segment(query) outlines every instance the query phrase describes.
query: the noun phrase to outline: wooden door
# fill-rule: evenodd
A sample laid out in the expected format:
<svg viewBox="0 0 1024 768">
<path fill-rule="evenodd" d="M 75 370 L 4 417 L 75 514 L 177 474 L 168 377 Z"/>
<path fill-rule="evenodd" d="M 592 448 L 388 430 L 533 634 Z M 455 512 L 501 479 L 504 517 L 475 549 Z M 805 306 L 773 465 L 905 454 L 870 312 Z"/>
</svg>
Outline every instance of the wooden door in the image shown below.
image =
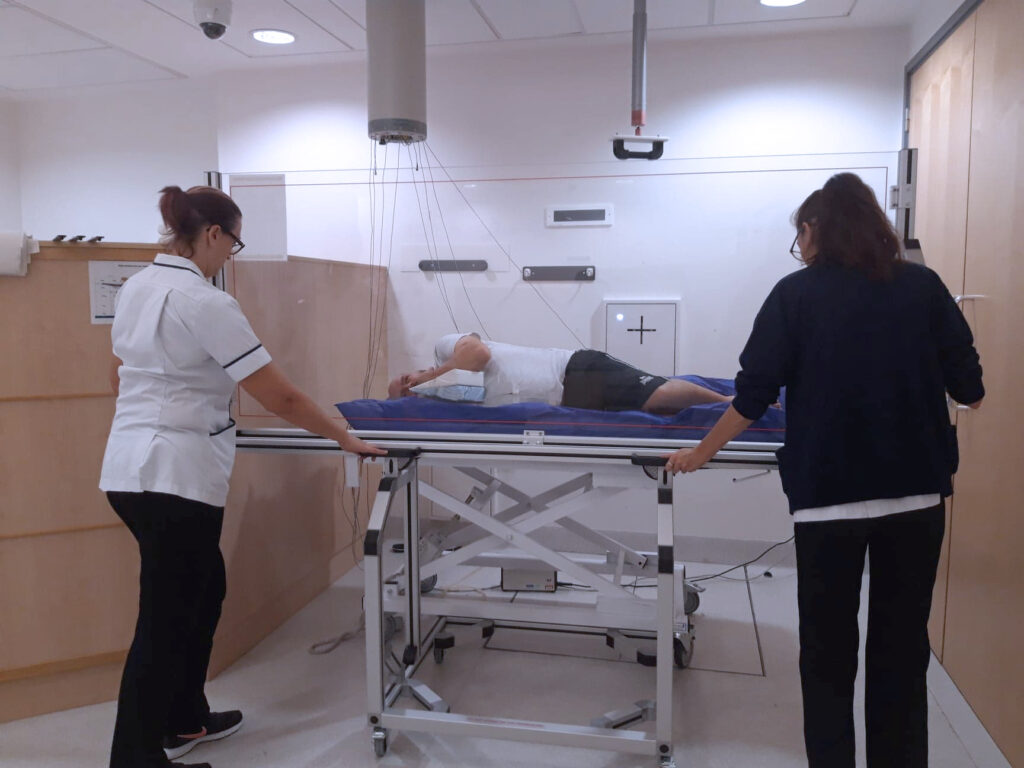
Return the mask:
<svg viewBox="0 0 1024 768">
<path fill-rule="evenodd" d="M 1024 654 L 1020 650 L 1024 631 L 1024 409 L 1020 394 L 1024 378 L 1024 43 L 1024 4 L 1018 0 L 987 0 L 978 8 L 975 51 L 965 293 L 985 295 L 982 299 L 965 302 L 965 313 L 974 331 L 983 366 L 987 393 L 982 409 L 960 413 L 961 468 L 957 478 L 950 550 L 943 664 L 987 729 L 1013 765 L 1024 766 Z"/>
<path fill-rule="evenodd" d="M 918 149 L 918 164 L 915 235 L 921 242 L 927 265 L 938 272 L 953 295 L 964 294 L 964 271 L 967 228 L 968 186 L 976 16 L 972 15 L 927 59 L 911 78 L 909 126 L 909 146 Z M 946 613 L 949 537 L 956 500 L 955 496 L 947 502 L 947 533 L 937 575 L 929 631 L 933 650 L 940 661 L 943 656 L 943 635 Z M 950 414 L 955 420 L 959 412 Z"/>
</svg>

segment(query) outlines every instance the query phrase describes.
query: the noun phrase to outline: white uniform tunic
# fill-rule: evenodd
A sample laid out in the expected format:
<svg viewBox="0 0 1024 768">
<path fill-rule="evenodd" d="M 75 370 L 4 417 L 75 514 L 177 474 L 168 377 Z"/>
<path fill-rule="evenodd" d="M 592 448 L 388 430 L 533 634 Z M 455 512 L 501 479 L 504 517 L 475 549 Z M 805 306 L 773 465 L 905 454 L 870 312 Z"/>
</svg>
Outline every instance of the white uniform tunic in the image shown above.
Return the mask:
<svg viewBox="0 0 1024 768">
<path fill-rule="evenodd" d="M 499 405 L 521 402 L 544 402 L 558 406 L 562 399 L 566 366 L 575 351 L 562 349 L 527 347 L 490 341 L 482 341 L 491 352 L 491 359 L 484 369 L 485 405 Z M 466 334 L 448 334 L 440 339 L 435 346 L 435 360 L 438 365 L 445 363 L 454 353 L 455 343 Z"/>
<path fill-rule="evenodd" d="M 132 276 L 118 292 L 112 333 L 113 353 L 123 361 L 115 414 L 102 465 L 100 488 L 105 491 L 152 492 L 168 493 L 220 507 L 225 505 L 235 451 L 234 421 L 230 417 L 230 403 L 236 384 L 271 361 L 234 298 L 209 283 L 195 264 L 180 256 L 159 254 L 151 265 Z"/>
</svg>

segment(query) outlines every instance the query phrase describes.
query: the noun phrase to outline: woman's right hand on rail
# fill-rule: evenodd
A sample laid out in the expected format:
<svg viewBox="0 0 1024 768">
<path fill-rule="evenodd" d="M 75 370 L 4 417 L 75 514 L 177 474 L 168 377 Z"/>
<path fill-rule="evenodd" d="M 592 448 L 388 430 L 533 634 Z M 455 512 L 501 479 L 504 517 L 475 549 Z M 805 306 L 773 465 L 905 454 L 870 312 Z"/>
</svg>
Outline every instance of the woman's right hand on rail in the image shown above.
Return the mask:
<svg viewBox="0 0 1024 768">
<path fill-rule="evenodd" d="M 386 455 L 387 451 L 362 440 L 352 435 L 350 432 L 346 431 L 342 437 L 338 439 L 339 446 L 345 451 L 361 455 Z"/>
</svg>

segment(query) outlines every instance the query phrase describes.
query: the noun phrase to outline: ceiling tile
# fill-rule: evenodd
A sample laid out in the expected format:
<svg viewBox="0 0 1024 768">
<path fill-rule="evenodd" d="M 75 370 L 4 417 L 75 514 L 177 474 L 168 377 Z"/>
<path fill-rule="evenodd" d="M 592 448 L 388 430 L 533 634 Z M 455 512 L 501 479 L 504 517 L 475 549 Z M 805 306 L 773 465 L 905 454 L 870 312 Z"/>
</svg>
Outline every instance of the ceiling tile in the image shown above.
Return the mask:
<svg viewBox="0 0 1024 768">
<path fill-rule="evenodd" d="M 64 87 L 168 79 L 174 77 L 168 71 L 136 57 L 117 50 L 102 49 L 95 50 L 12 57 L 0 59 L 0 86 L 16 90 L 27 90 L 39 88 Z"/>
<path fill-rule="evenodd" d="M 9 56 L 102 48 L 104 44 L 25 10 L 11 6 L 4 6 L 0 0 L 0 55 Z"/>
<path fill-rule="evenodd" d="M 553 37 L 570 35 L 583 33 L 583 27 L 575 6 L 571 0 L 517 0 L 513 3 L 506 0 L 475 0 L 476 4 L 498 34 L 503 40 Z"/>
<path fill-rule="evenodd" d="M 293 6 L 314 21 L 332 35 L 354 50 L 365 50 L 366 46 L 365 27 L 331 0 L 286 0 Z"/>
<path fill-rule="evenodd" d="M 673 29 L 707 25 L 710 18 L 712 0 L 690 0 L 683 2 L 676 0 L 649 0 L 647 5 L 648 29 Z M 598 34 L 631 31 L 634 3 L 630 0 L 574 0 L 587 34 Z"/>
<path fill-rule="evenodd" d="M 300 54 L 333 53 L 351 50 L 350 46 L 333 35 L 299 9 L 298 5 L 282 0 L 247 0 L 234 3 L 231 21 L 225 35 L 219 42 L 253 58 L 259 57 L 290 56 Z M 151 4 L 161 8 L 195 27 L 192 0 L 146 0 Z M 251 31 L 262 28 L 281 29 L 296 35 L 296 42 L 286 45 L 270 45 L 258 42 L 252 38 Z"/>
<path fill-rule="evenodd" d="M 366 0 L 331 0 L 329 1 L 352 19 L 361 27 L 365 29 L 366 23 L 365 6 Z"/>
<path fill-rule="evenodd" d="M 428 46 L 494 41 L 495 35 L 482 17 L 468 0 L 428 0 L 426 7 L 426 42 Z"/>
<path fill-rule="evenodd" d="M 764 6 L 754 0 L 714 0 L 714 10 L 713 21 L 715 25 L 809 19 L 848 16 L 856 4 L 857 0 L 817 0 L 790 7 L 780 8 Z"/>
</svg>

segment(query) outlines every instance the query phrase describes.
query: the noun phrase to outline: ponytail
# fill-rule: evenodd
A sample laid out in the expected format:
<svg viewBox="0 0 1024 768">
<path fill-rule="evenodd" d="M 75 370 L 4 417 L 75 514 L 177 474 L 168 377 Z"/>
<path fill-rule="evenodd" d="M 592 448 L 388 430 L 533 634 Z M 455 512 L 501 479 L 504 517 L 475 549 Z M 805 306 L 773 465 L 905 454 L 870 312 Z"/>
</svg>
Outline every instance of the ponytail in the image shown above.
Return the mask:
<svg viewBox="0 0 1024 768">
<path fill-rule="evenodd" d="M 798 229 L 806 223 L 811 225 L 817 252 L 811 257 L 804 259 L 805 263 L 833 263 L 860 270 L 873 280 L 886 280 L 891 278 L 895 264 L 902 258 L 902 249 L 899 237 L 869 187 L 854 173 L 839 173 L 830 178 L 821 190 L 816 190 L 804 202 L 794 216 L 794 223 Z"/>
<path fill-rule="evenodd" d="M 194 254 L 194 243 L 205 226 L 218 225 L 226 231 L 234 232 L 241 217 L 241 212 L 237 205 L 227 194 L 211 187 L 197 186 L 185 191 L 177 186 L 167 186 L 160 190 L 159 208 L 163 221 L 161 244 L 185 258 L 191 258 Z"/>
</svg>

